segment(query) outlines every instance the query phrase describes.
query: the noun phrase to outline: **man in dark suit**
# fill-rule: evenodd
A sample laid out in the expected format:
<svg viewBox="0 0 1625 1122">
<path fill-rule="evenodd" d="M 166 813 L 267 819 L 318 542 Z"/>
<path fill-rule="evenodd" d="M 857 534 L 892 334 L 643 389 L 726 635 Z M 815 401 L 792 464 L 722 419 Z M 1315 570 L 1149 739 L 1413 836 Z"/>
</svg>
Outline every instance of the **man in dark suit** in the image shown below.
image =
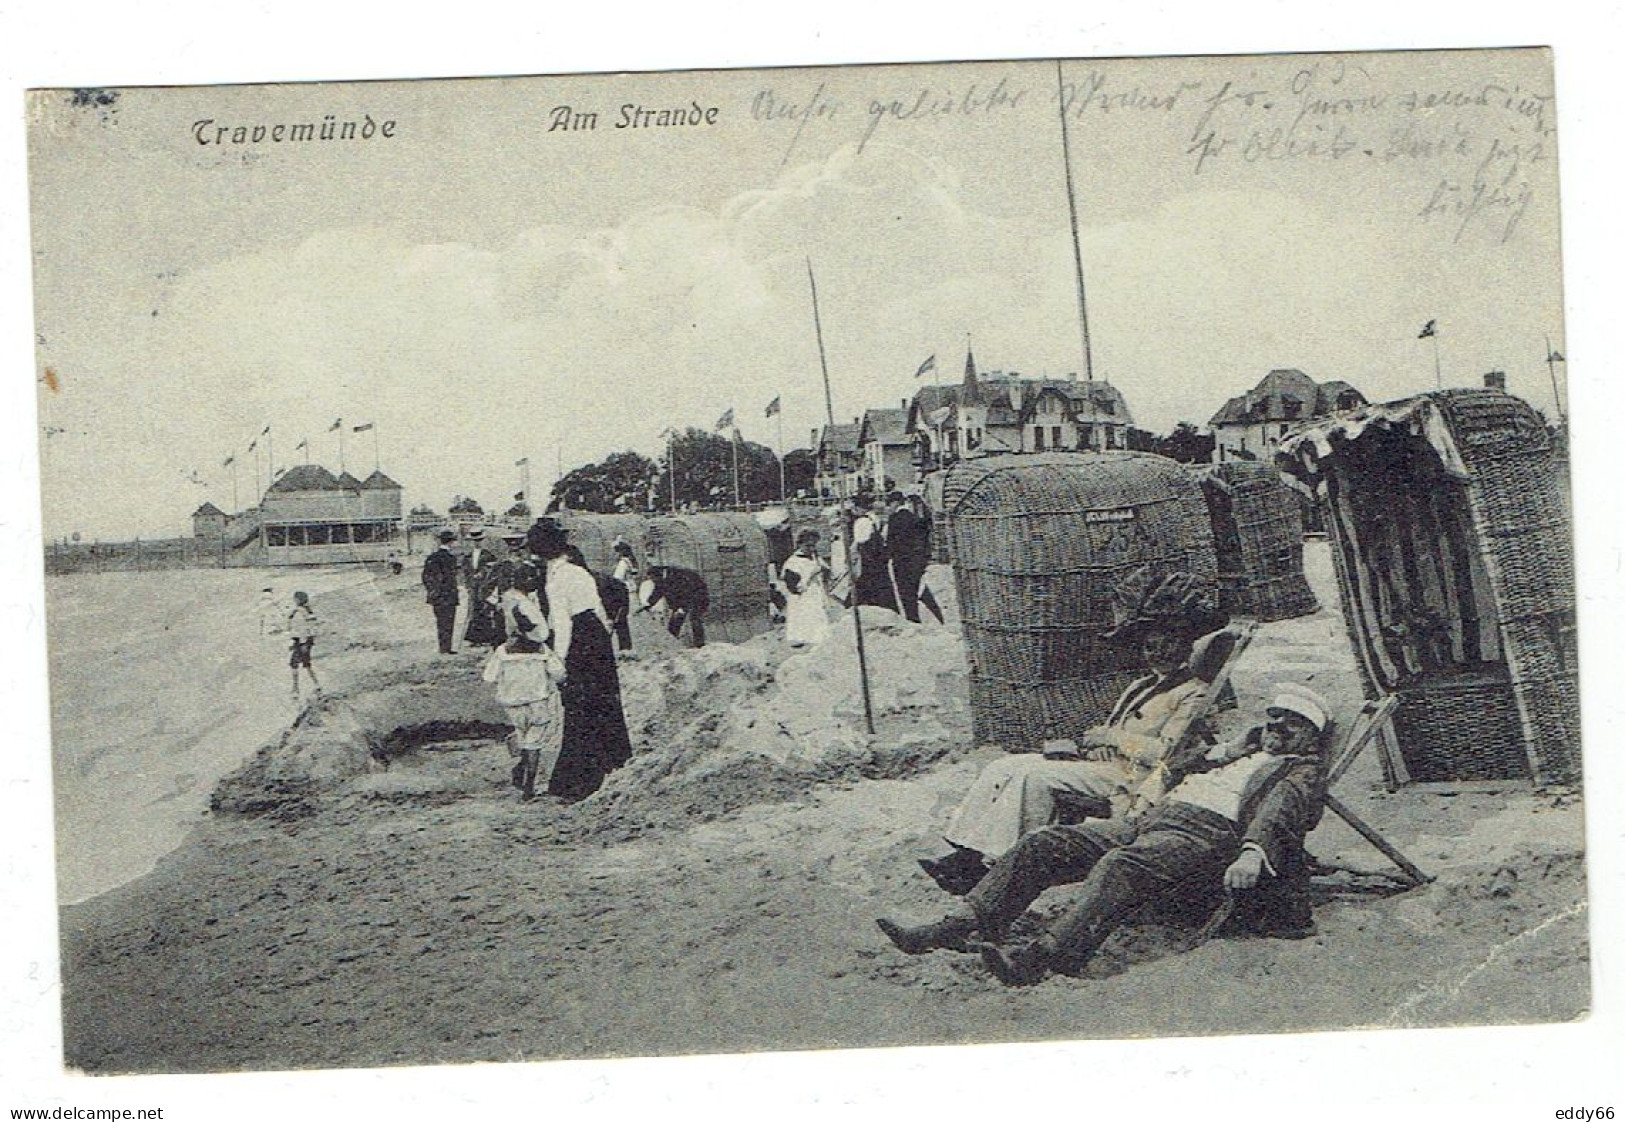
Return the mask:
<svg viewBox="0 0 1625 1122">
<path fill-rule="evenodd" d="M 1298 938 L 1314 931 L 1307 898 L 1307 861 L 1302 840 L 1320 819 L 1325 796 L 1321 737 L 1329 717 L 1324 702 L 1305 689 L 1282 686 L 1269 707 L 1267 724 L 1182 765 L 1186 771 L 1158 803 L 1140 816 L 1078 825 L 1053 825 L 1027 833 L 965 898 L 962 909 L 933 924 L 908 928 L 884 919 L 877 922 L 887 936 L 905 953 L 918 954 L 937 948 L 963 948 L 974 933 L 989 941 L 978 946 L 987 969 L 1008 985 L 1038 982 L 1051 972 L 1078 973 L 1114 930 L 1142 906 L 1175 889 L 1197 891 L 1223 889 L 1236 893 L 1237 911 L 1263 933 Z M 1048 931 L 1028 944 L 1010 949 L 998 945 L 1012 924 L 1048 887 L 1082 881 L 1082 893 Z"/>
<path fill-rule="evenodd" d="M 426 593 L 426 600 L 434 610 L 440 654 L 454 654 L 452 645 L 457 607 L 459 602 L 458 579 L 458 561 L 448 546 L 457 536 L 447 529 L 438 535 L 439 547 L 426 558 L 422 572 L 422 580 Z"/>
<path fill-rule="evenodd" d="M 709 607 L 709 592 L 704 579 L 699 573 L 688 569 L 664 566 L 649 566 L 645 572 L 645 579 L 640 589 L 640 599 L 644 610 L 655 610 L 663 605 L 666 612 L 666 627 L 672 638 L 678 638 L 685 623 L 689 625 L 691 645 L 696 648 L 705 646 L 705 617 Z"/>
<path fill-rule="evenodd" d="M 903 615 L 912 622 L 920 622 L 919 608 L 921 584 L 930 560 L 929 524 L 917 515 L 902 494 L 895 491 L 886 496 L 891 512 L 887 522 L 886 539 L 898 598 Z"/>
</svg>

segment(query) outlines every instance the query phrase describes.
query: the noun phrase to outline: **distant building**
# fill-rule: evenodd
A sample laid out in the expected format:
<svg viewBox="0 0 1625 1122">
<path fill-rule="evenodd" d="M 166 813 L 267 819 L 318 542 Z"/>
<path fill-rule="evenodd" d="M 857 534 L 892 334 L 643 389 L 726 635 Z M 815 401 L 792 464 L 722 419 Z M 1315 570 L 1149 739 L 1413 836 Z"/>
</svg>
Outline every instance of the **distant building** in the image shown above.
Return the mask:
<svg viewBox="0 0 1625 1122">
<path fill-rule="evenodd" d="M 862 425 L 861 420 L 855 419 L 852 423 L 826 426 L 821 432 L 814 434 L 816 461 L 815 487 L 820 495 L 827 497 L 848 497 L 858 492 L 863 469 L 863 455 L 859 441 Z"/>
<path fill-rule="evenodd" d="M 1129 449 L 1133 416 L 1121 391 L 1106 381 L 1079 381 L 1073 378 L 1028 378 L 1017 372 L 978 374 L 972 353 L 967 352 L 964 377 L 958 386 L 926 386 L 916 393 L 909 406 L 905 424 L 921 470 L 934 470 L 962 459 L 998 453 Z"/>
<path fill-rule="evenodd" d="M 1367 404 L 1364 396 L 1343 380 L 1318 383 L 1297 369 L 1274 369 L 1245 394 L 1229 399 L 1208 423 L 1216 441 L 1212 463 L 1222 463 L 1238 460 L 1271 460 L 1283 436 L 1295 426 Z"/>
<path fill-rule="evenodd" d="M 406 523 L 407 530 L 413 533 L 433 531 L 445 524 L 445 519 L 426 505 L 421 504 L 412 508 L 407 516 Z"/>
<path fill-rule="evenodd" d="M 884 491 L 888 480 L 897 486 L 915 483 L 916 477 L 914 441 L 907 429 L 908 405 L 906 400 L 896 409 L 868 409 L 860 423 L 858 442 L 862 457 L 860 488 L 864 482 L 876 493 Z"/>
<path fill-rule="evenodd" d="M 205 502 L 192 515 L 194 537 L 206 539 L 211 542 L 217 542 L 225 536 L 231 518 L 209 502 Z"/>
<path fill-rule="evenodd" d="M 448 520 L 460 538 L 466 537 L 469 531 L 484 526 L 485 514 L 480 504 L 474 498 L 458 496 L 448 510 Z"/>
<path fill-rule="evenodd" d="M 301 464 L 286 471 L 269 487 L 260 504 L 260 535 L 269 565 L 323 564 L 384 559 L 395 543 L 402 516 L 400 486 L 378 470 L 363 481 L 337 476 L 319 465 Z"/>
</svg>

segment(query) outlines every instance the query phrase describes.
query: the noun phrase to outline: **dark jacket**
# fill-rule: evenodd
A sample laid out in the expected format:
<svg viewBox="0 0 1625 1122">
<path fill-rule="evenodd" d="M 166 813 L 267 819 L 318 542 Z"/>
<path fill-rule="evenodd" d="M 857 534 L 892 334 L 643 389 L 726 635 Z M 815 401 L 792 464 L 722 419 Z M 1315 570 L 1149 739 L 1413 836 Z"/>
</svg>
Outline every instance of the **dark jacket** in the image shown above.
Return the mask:
<svg viewBox="0 0 1625 1122">
<path fill-rule="evenodd" d="M 422 573 L 422 582 L 426 591 L 426 601 L 431 604 L 452 605 L 459 603 L 458 579 L 458 562 L 450 550 L 442 546 L 430 554 L 425 560 Z"/>
<path fill-rule="evenodd" d="M 1321 755 L 1308 756 L 1279 756 L 1250 776 L 1242 793 L 1239 824 L 1244 842 L 1257 845 L 1276 874 L 1286 876 L 1303 867 L 1303 842 L 1308 833 L 1318 824 L 1324 808 L 1325 770 Z M 1189 769 L 1186 774 L 1215 770 L 1229 762 L 1202 761 Z M 1180 801 L 1177 784 L 1166 796 L 1166 801 Z"/>
<path fill-rule="evenodd" d="M 887 524 L 887 542 L 894 565 L 906 571 L 916 570 L 923 571 L 930 562 L 930 528 L 928 523 L 906 507 L 902 507 L 891 514 Z"/>
</svg>

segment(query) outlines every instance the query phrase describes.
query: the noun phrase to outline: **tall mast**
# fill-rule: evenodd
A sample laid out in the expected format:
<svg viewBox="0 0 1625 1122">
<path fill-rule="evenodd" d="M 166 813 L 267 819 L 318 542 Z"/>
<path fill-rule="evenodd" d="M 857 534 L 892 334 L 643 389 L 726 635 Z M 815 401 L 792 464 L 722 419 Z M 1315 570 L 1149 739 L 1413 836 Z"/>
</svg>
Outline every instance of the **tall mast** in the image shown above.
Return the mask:
<svg viewBox="0 0 1625 1122">
<path fill-rule="evenodd" d="M 1092 382 L 1092 356 L 1086 306 L 1085 283 L 1082 261 L 1078 218 L 1070 156 L 1068 120 L 1069 100 L 1066 96 L 1062 74 L 1061 60 L 1056 59 L 1057 86 L 1063 153 L 1075 271 L 1083 367 L 1086 380 Z"/>
</svg>

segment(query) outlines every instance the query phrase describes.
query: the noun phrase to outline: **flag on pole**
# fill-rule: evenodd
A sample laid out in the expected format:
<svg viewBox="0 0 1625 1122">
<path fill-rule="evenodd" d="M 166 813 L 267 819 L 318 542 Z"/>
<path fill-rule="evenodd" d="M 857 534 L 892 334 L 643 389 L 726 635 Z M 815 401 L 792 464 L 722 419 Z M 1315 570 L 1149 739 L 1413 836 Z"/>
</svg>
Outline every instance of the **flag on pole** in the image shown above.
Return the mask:
<svg viewBox="0 0 1625 1122">
<path fill-rule="evenodd" d="M 770 418 L 780 413 L 781 407 L 781 398 L 777 395 L 767 406 L 765 412 L 765 416 Z"/>
<path fill-rule="evenodd" d="M 269 434 L 271 430 L 271 425 L 267 424 L 260 435 L 264 436 Z"/>
<path fill-rule="evenodd" d="M 342 418 L 337 418 L 331 425 L 328 432 L 337 431 L 342 428 Z"/>
<path fill-rule="evenodd" d="M 372 430 L 374 427 L 374 423 L 370 422 L 358 426 L 354 426 L 351 431 L 354 433 L 360 433 Z"/>
<path fill-rule="evenodd" d="M 514 462 L 516 467 L 522 467 L 528 465 L 528 457 L 524 457 Z"/>
<path fill-rule="evenodd" d="M 229 456 L 222 462 L 222 467 L 230 467 L 234 462 L 234 456 Z"/>
<path fill-rule="evenodd" d="M 519 491 L 514 494 L 514 500 L 517 502 L 523 502 L 525 497 L 525 492 Z"/>
<path fill-rule="evenodd" d="M 257 438 L 252 441 L 248 447 L 248 452 L 255 452 L 257 445 Z"/>
<path fill-rule="evenodd" d="M 730 407 L 717 421 L 715 427 L 715 431 L 721 431 L 730 428 L 734 425 L 734 410 Z"/>
<path fill-rule="evenodd" d="M 1427 338 L 1436 336 L 1436 320 L 1430 319 L 1424 326 L 1418 336 L 1419 339 Z"/>
<path fill-rule="evenodd" d="M 930 372 L 934 371 L 936 367 L 936 362 L 935 355 L 931 354 L 920 366 L 917 370 L 915 376 L 917 378 L 921 377 Z"/>
<path fill-rule="evenodd" d="M 1548 362 L 1566 362 L 1565 357 L 1559 352 L 1554 349 L 1550 351 Z"/>
<path fill-rule="evenodd" d="M 295 446 L 295 450 L 300 450 L 308 447 L 308 440 L 303 439 Z"/>
</svg>

